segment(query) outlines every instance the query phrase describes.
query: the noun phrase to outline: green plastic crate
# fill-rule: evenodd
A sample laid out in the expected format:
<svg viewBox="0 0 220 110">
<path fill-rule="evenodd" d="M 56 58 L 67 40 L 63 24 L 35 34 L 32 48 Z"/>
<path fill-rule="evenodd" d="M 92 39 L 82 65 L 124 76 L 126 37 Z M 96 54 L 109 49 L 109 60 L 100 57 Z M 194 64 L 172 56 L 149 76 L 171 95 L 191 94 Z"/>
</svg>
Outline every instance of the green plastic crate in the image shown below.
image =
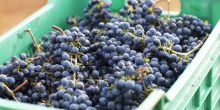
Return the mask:
<svg viewBox="0 0 220 110">
<path fill-rule="evenodd" d="M 195 110 L 199 109 L 204 110 L 220 110 L 220 58 L 219 54 L 220 50 L 220 31 L 217 29 L 220 29 L 220 21 L 215 27 L 209 38 L 207 40 L 194 59 L 179 78 L 170 89 L 166 93 L 161 90 L 156 90 L 150 94 L 148 98 L 141 104 L 138 110 L 148 110 L 152 109 L 157 110 Z M 65 22 L 67 16 L 72 15 L 83 15 L 83 9 L 89 1 L 87 0 L 49 0 L 49 2 L 42 8 L 15 27 L 4 34 L 0 38 L 0 65 L 5 61 L 9 60 L 11 56 L 20 54 L 24 52 L 32 54 L 32 41 L 28 34 L 23 30 L 30 28 L 32 29 L 35 36 L 39 39 L 43 35 L 51 30 L 51 25 L 57 25 L 63 28 L 68 28 Z M 32 104 L 20 103 L 3 99 L 0 99 L 0 110 L 44 110 L 55 109 L 53 108 L 48 108 L 35 105 Z M 209 11 L 204 11 L 204 13 L 199 15 L 198 10 L 197 12 L 193 11 L 188 7 L 195 7 L 192 2 L 192 0 L 182 0 L 182 13 L 194 14 L 204 19 L 210 20 L 212 24 L 215 24 L 219 17 L 215 14 L 211 14 L 215 17 L 210 18 Z M 113 2 L 112 10 L 117 11 L 125 4 L 125 0 L 112 0 Z M 218 4 L 213 4 L 212 7 L 213 10 L 219 9 Z M 198 2 L 202 0 L 193 0 Z M 210 0 L 206 0 L 207 3 Z M 216 11 L 211 13 L 217 13 Z"/>
<path fill-rule="evenodd" d="M 193 61 L 191 62 L 178 79 L 166 93 L 160 90 L 157 90 L 150 94 L 146 100 L 142 103 L 138 109 L 139 110 L 146 110 L 150 109 L 157 110 L 220 110 L 220 30 L 219 32 L 220 26 L 220 20 L 218 23 L 203 46 L 197 54 Z"/>
<path fill-rule="evenodd" d="M 205 20 L 207 20 L 214 26 L 218 21 L 220 17 L 219 11 L 217 10 L 220 10 L 220 0 L 180 0 L 181 2 L 181 13 L 190 14 L 197 16 Z"/>
</svg>

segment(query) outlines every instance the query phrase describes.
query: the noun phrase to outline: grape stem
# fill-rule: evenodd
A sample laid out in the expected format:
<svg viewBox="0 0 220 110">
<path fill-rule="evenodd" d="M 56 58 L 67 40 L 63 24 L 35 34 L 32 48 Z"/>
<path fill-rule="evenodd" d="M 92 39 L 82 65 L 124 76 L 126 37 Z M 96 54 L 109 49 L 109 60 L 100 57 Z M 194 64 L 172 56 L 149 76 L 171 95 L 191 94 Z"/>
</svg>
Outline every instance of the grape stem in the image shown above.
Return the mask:
<svg viewBox="0 0 220 110">
<path fill-rule="evenodd" d="M 142 74 L 138 77 L 140 78 L 144 88 L 144 91 L 147 91 L 147 88 L 144 82 L 143 77 L 143 73 L 140 73 Z"/>
<path fill-rule="evenodd" d="M 140 74 L 139 73 L 139 78 L 143 84 L 144 90 L 145 91 L 147 91 L 147 88 L 144 82 L 143 76 L 144 78 L 144 72 L 146 72 L 146 75 L 149 71 L 147 67 L 140 67 L 137 69 Z"/>
<path fill-rule="evenodd" d="M 77 26 L 78 25 L 77 20 L 78 19 L 74 16 L 72 19 L 73 23 L 73 27 L 74 25 Z"/>
<path fill-rule="evenodd" d="M 33 33 L 31 29 L 27 29 L 24 31 L 28 32 L 31 37 L 34 44 L 33 44 L 36 49 L 37 52 L 40 52 L 40 49 L 38 44 Z"/>
<path fill-rule="evenodd" d="M 13 94 L 14 93 L 16 92 L 28 83 L 28 80 L 26 80 L 18 86 L 13 90 Z"/>
<path fill-rule="evenodd" d="M 33 57 L 28 59 L 30 59 L 30 61 L 33 61 L 39 58 L 40 57 Z"/>
<path fill-rule="evenodd" d="M 74 71 L 73 77 L 73 81 L 76 82 L 76 73 Z M 77 65 L 77 55 L 75 55 L 74 62 L 75 65 Z M 74 82 L 74 84 L 75 84 L 75 83 Z"/>
<path fill-rule="evenodd" d="M 99 3 L 99 7 L 100 9 L 104 7 L 105 3 L 104 5 L 104 1 L 100 0 Z"/>
<path fill-rule="evenodd" d="M 8 93 L 12 96 L 15 101 L 19 102 L 15 96 L 14 93 L 16 92 L 21 88 L 27 84 L 28 82 L 26 79 L 24 82 L 17 87 L 12 91 L 6 84 L 2 83 Z"/>
<path fill-rule="evenodd" d="M 164 49 L 169 51 L 174 54 L 176 54 L 183 58 L 185 58 L 189 56 L 191 54 L 199 49 L 200 49 L 200 48 L 204 43 L 207 38 L 208 38 L 208 34 L 201 42 L 190 51 L 185 53 L 183 53 L 172 50 L 172 48 L 164 48 Z"/>
<path fill-rule="evenodd" d="M 53 24 L 52 28 L 58 31 L 63 35 L 61 36 L 66 36 L 65 32 L 59 27 L 54 25 Z"/>
<path fill-rule="evenodd" d="M 51 62 L 54 56 L 50 56 L 48 60 L 48 62 Z"/>
<path fill-rule="evenodd" d="M 2 83 L 2 84 L 5 88 L 8 93 L 12 96 L 15 101 L 19 102 L 15 96 L 14 93 L 6 84 Z"/>
</svg>

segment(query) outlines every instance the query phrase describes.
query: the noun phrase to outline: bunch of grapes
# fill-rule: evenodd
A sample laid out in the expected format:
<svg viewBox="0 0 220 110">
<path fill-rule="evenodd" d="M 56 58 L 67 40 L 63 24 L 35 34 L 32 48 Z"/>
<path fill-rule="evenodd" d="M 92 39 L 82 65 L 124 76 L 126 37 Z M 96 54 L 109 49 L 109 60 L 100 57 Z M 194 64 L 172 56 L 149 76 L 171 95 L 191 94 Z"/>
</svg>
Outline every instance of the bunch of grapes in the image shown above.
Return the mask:
<svg viewBox="0 0 220 110">
<path fill-rule="evenodd" d="M 176 18 L 165 19 L 161 14 L 162 12 L 161 8 L 156 7 L 154 3 L 150 0 L 128 0 L 126 5 L 121 9 L 119 14 L 112 13 L 110 9 L 111 2 L 107 0 L 106 1 L 98 0 L 91 0 L 84 12 L 86 18 L 74 17 L 69 17 L 67 23 L 75 25 L 65 31 L 56 26 L 51 27 L 56 31 L 52 31 L 42 37 L 42 42 L 39 46 L 35 40 L 31 30 L 27 30 L 30 34 L 33 40 L 36 51 L 34 55 L 30 56 L 24 53 L 18 57 L 14 56 L 11 59 L 0 66 L 0 96 L 1 98 L 23 102 L 55 107 L 64 109 L 75 110 L 135 110 L 147 96 L 155 89 L 160 89 L 167 91 L 196 55 L 196 53 L 205 41 L 211 31 L 211 26 L 205 23 L 196 17 L 188 15 L 183 15 Z"/>
</svg>

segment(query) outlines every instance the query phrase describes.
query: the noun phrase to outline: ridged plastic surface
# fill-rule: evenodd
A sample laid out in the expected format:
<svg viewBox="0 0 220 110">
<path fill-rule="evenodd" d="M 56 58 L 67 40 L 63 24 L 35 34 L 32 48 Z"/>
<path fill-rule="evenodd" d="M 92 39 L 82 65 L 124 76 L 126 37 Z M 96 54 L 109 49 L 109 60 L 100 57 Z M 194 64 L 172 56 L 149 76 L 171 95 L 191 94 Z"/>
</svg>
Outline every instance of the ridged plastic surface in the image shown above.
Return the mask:
<svg viewBox="0 0 220 110">
<path fill-rule="evenodd" d="M 166 93 L 161 90 L 156 90 L 149 95 L 146 99 L 140 106 L 137 110 L 203 110 L 220 110 L 220 54 L 219 56 L 220 48 L 220 21 L 215 27 L 213 31 L 207 40 L 194 59 L 170 89 L 167 93 Z M 33 32 L 38 39 L 43 35 L 51 30 L 51 25 L 57 25 L 63 28 L 67 28 L 65 21 L 68 15 L 83 15 L 83 8 L 87 5 L 88 0 L 50 0 L 47 5 L 26 19 L 18 25 L 0 37 L 0 64 L 9 59 L 13 55 L 18 55 L 24 52 L 32 54 L 32 43 L 31 39 L 28 35 L 24 30 L 30 28 L 34 31 Z M 55 109 L 53 108 L 48 108 L 35 105 L 31 104 L 20 103 L 3 99 L 0 99 L 0 110 L 44 110 Z M 112 0 L 113 2 L 112 10 L 117 11 L 122 7 L 126 0 Z M 184 7 L 188 7 L 193 6 L 189 0 L 188 5 L 182 0 L 182 13 L 188 12 L 188 14 L 193 12 L 185 9 Z M 204 15 L 196 15 L 204 18 L 208 18 L 208 12 L 202 14 Z M 218 16 L 216 15 L 213 19 L 217 20 Z M 211 7 L 214 9 L 219 9 L 216 7 Z M 215 24 L 213 20 L 212 24 Z"/>
<path fill-rule="evenodd" d="M 220 22 L 218 22 L 218 23 L 203 46 L 197 54 L 193 61 L 190 63 L 186 69 L 178 79 L 168 91 L 167 94 L 160 90 L 157 90 L 152 93 L 148 97 L 141 105 L 138 109 L 139 110 L 146 110 L 150 109 L 159 110 L 220 110 L 220 30 L 219 32 L 220 26 Z"/>
</svg>

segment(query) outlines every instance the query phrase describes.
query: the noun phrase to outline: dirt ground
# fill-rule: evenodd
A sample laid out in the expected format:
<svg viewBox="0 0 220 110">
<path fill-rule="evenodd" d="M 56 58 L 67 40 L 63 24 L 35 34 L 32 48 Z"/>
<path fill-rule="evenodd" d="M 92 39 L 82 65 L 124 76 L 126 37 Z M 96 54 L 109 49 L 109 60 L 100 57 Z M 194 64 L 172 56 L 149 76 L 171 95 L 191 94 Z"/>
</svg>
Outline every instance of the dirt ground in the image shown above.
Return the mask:
<svg viewBox="0 0 220 110">
<path fill-rule="evenodd" d="M 41 7 L 45 5 L 47 2 L 47 0 L 0 0 L 0 35 L 2 34 L 20 22 L 27 17 L 33 13 Z M 179 0 L 169 0 L 171 1 L 170 8 L 171 11 L 179 11 L 180 9 L 180 5 Z M 167 9 L 167 3 L 165 2 L 161 2 L 157 4 L 160 6 L 165 10 Z M 157 3 L 158 0 L 156 0 Z"/>
<path fill-rule="evenodd" d="M 46 0 L 0 0 L 0 35 L 2 34 L 20 22 L 25 18 L 32 14 L 34 12 L 41 7 L 46 3 Z"/>
</svg>

